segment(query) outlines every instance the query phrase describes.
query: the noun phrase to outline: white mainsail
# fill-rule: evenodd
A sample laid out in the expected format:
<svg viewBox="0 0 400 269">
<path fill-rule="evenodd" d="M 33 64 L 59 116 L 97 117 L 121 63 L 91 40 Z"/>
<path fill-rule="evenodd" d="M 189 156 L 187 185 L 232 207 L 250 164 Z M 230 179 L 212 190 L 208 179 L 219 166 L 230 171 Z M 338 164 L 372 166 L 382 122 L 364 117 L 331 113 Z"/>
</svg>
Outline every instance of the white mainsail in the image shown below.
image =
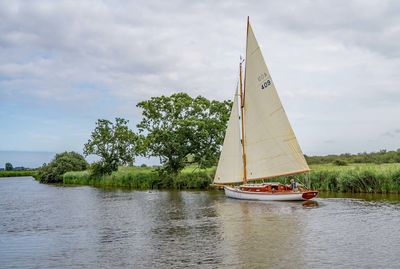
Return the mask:
<svg viewBox="0 0 400 269">
<path fill-rule="evenodd" d="M 238 109 L 238 94 L 236 90 L 236 92 L 232 108 L 225 136 L 222 150 L 214 179 L 214 183 L 220 184 L 227 183 L 238 183 L 243 181 L 243 169 L 242 152 L 240 136 L 239 116 Z"/>
<path fill-rule="evenodd" d="M 305 172 L 310 170 L 304 157 L 280 100 L 273 82 L 250 24 L 248 25 L 246 52 L 245 86 L 244 107 L 244 118 L 246 165 L 247 180 L 253 180 Z M 236 169 L 233 166 L 229 169 Z"/>
</svg>

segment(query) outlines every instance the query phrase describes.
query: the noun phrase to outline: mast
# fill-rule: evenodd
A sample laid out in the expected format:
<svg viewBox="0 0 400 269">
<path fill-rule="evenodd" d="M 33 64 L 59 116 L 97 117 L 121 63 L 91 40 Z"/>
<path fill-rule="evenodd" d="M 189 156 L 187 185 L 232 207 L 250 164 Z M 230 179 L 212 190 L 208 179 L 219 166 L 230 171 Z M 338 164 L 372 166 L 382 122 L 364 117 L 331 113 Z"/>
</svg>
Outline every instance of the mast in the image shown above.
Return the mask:
<svg viewBox="0 0 400 269">
<path fill-rule="evenodd" d="M 247 69 L 247 60 L 249 55 L 247 55 L 248 40 L 249 30 L 250 25 L 249 22 L 249 15 L 247 18 L 247 22 L 246 39 L 246 50 L 245 61 L 246 59 L 245 66 L 245 72 L 244 81 L 243 94 L 243 98 L 241 106 L 244 110 L 245 96 L 246 85 Z"/>
<path fill-rule="evenodd" d="M 241 142 L 242 144 L 243 164 L 243 181 L 245 185 L 247 182 L 246 161 L 245 140 L 244 119 L 244 110 L 245 92 L 245 88 L 243 88 L 242 83 L 242 65 L 243 61 L 241 59 L 240 66 L 240 97 L 241 103 L 240 101 L 241 121 L 241 126 L 242 138 Z M 246 48 L 247 46 L 248 33 L 249 25 L 249 15 L 247 18 L 246 44 Z M 244 80 L 246 80 L 246 75 L 247 67 L 245 70 L 245 75 Z M 247 54 L 246 57 L 247 59 Z"/>
<path fill-rule="evenodd" d="M 242 66 L 243 60 L 241 60 L 240 63 L 240 83 L 239 81 L 240 87 L 240 102 L 241 122 L 241 134 L 242 140 L 241 138 L 242 149 L 243 169 L 243 181 L 246 185 L 247 181 L 246 168 L 246 157 L 244 141 L 244 134 L 245 136 L 244 127 L 244 94 L 242 88 Z"/>
</svg>

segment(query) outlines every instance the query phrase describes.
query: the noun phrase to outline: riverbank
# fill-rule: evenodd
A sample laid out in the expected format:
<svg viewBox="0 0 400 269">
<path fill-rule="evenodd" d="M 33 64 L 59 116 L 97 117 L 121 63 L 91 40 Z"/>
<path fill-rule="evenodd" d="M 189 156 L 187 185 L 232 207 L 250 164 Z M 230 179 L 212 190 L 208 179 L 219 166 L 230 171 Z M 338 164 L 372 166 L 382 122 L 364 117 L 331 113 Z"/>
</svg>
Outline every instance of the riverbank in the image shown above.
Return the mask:
<svg viewBox="0 0 400 269">
<path fill-rule="evenodd" d="M 155 169 L 147 167 L 119 167 L 118 171 L 114 172 L 110 175 L 106 175 L 99 178 L 91 178 L 89 172 L 90 171 L 72 172 L 68 172 L 63 175 L 63 184 L 76 185 L 87 185 L 99 187 L 120 187 L 138 189 L 207 189 L 211 183 L 215 172 L 215 168 L 200 170 L 190 167 L 183 170 L 178 176 L 161 178 Z"/>
<path fill-rule="evenodd" d="M 3 170 L 1 171 L 0 172 L 0 177 L 16 177 L 31 176 L 35 178 L 37 178 L 38 174 L 38 171 L 36 170 L 20 170 L 14 171 L 16 170 L 8 171 Z"/>
<path fill-rule="evenodd" d="M 345 166 L 323 165 L 311 165 L 311 172 L 306 174 L 296 175 L 298 180 L 310 188 L 322 191 L 328 191 L 350 193 L 400 193 L 400 163 L 393 164 L 354 164 Z M 215 168 L 211 168 L 206 170 L 195 170 L 191 167 L 184 170 L 177 177 L 164 178 L 160 178 L 157 172 L 152 168 L 132 167 L 120 167 L 118 171 L 110 175 L 104 176 L 100 178 L 90 178 L 88 171 L 66 173 L 63 178 L 63 183 L 69 185 L 88 185 L 100 187 L 121 187 L 139 189 L 208 189 L 213 179 Z M 280 177 L 272 180 L 284 183 L 288 183 L 291 177 Z"/>
</svg>

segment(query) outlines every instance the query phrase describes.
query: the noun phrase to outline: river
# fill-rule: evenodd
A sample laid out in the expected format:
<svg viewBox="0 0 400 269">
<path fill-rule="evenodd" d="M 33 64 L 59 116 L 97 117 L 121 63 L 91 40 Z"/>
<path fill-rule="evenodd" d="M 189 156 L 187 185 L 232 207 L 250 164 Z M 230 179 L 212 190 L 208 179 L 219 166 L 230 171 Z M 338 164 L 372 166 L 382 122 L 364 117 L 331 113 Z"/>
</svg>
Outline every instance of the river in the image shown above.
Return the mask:
<svg viewBox="0 0 400 269">
<path fill-rule="evenodd" d="M 292 202 L 263 202 L 228 199 L 219 191 L 142 191 L 110 190 L 88 187 L 65 187 L 40 184 L 29 177 L 15 178 L 0 178 L 0 268 L 294 268 L 400 268 L 400 200 L 398 196 L 389 197 L 392 201 L 354 198 L 329 198 L 332 194 L 316 199 L 314 203 Z"/>
</svg>

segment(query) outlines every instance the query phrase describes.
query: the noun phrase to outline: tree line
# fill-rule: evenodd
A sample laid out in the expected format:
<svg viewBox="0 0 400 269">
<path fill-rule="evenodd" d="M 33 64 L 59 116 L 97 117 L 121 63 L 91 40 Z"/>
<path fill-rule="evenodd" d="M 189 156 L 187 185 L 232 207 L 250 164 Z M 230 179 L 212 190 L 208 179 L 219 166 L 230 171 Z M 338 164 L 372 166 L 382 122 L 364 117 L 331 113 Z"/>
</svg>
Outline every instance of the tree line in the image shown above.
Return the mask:
<svg viewBox="0 0 400 269">
<path fill-rule="evenodd" d="M 306 160 L 310 164 L 330 164 L 330 163 L 338 165 L 345 165 L 348 163 L 373 163 L 377 164 L 388 163 L 400 163 L 400 148 L 395 151 L 388 151 L 382 148 L 382 150 L 375 152 L 368 153 L 366 152 L 354 154 L 346 153 L 337 155 L 315 156 L 309 156 L 305 155 Z"/>
<path fill-rule="evenodd" d="M 35 169 L 28 168 L 21 166 L 17 166 L 15 167 L 11 164 L 13 163 L 8 162 L 6 164 L 5 162 L 5 167 L 3 168 L 0 167 L 0 171 L 20 171 L 29 170 L 33 170 Z"/>
<path fill-rule="evenodd" d="M 106 119 L 99 119 L 88 141 L 84 146 L 83 151 L 84 155 L 97 155 L 101 159 L 90 165 L 84 162 L 76 153 L 66 152 L 56 155 L 55 159 L 49 164 L 45 164 L 40 170 L 40 179 L 44 182 L 57 182 L 62 181 L 62 174 L 66 172 L 64 163 L 67 158 L 77 166 L 66 168 L 70 171 L 79 171 L 89 168 L 93 177 L 97 177 L 111 173 L 117 170 L 120 165 L 133 165 L 136 156 L 158 157 L 161 165 L 158 172 L 164 179 L 178 174 L 185 167 L 189 165 L 196 165 L 200 168 L 206 168 L 216 165 L 223 141 L 232 103 L 230 100 L 221 101 L 209 100 L 201 96 L 193 98 L 185 93 L 177 93 L 169 96 L 154 97 L 136 104 L 142 111 L 142 120 L 136 125 L 138 132 L 131 130 L 128 126 L 129 121 L 122 118 L 116 118 L 114 122 Z"/>
</svg>

